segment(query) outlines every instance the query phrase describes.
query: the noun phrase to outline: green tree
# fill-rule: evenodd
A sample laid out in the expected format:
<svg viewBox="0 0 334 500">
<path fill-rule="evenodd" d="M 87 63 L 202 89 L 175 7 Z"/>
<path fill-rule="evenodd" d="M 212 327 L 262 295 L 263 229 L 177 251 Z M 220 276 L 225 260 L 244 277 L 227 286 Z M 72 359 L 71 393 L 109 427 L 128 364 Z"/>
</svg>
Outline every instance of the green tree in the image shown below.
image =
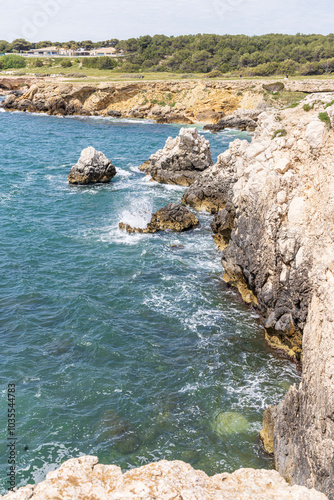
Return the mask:
<svg viewBox="0 0 334 500">
<path fill-rule="evenodd" d="M 11 52 L 18 51 L 16 52 L 24 51 L 24 52 L 29 50 L 32 48 L 32 44 L 24 39 L 20 38 L 22 39 L 17 39 L 13 41 L 10 45 L 9 49 Z"/>
</svg>

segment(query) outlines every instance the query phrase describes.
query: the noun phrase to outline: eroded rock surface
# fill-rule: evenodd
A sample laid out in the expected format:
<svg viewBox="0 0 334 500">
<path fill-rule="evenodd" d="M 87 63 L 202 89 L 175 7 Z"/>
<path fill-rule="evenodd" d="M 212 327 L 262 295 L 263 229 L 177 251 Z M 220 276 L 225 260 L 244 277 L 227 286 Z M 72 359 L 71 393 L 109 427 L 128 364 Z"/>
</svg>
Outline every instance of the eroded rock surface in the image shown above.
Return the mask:
<svg viewBox="0 0 334 500">
<path fill-rule="evenodd" d="M 77 459 L 73 458 L 64 463 L 60 468 L 47 474 L 46 480 L 36 485 L 31 485 L 21 488 L 15 493 L 11 493 L 0 498 L 7 500 L 117 500 L 123 499 L 130 500 L 247 500 L 326 500 L 326 496 L 316 491 L 297 486 L 289 486 L 276 471 L 247 469 L 239 469 L 232 474 L 226 473 L 218 474 L 212 477 L 207 476 L 203 471 L 193 469 L 190 465 L 180 461 L 168 461 L 164 460 L 127 471 L 123 474 L 120 467 L 113 465 L 103 465 L 98 463 L 98 458 L 93 456 L 84 456 Z"/>
<path fill-rule="evenodd" d="M 230 115 L 224 117 L 220 119 L 217 123 L 205 125 L 204 130 L 210 130 L 216 132 L 223 130 L 226 128 L 234 128 L 238 129 L 242 131 L 254 131 L 257 126 L 257 119 L 261 112 L 260 110 L 237 110 Z"/>
<path fill-rule="evenodd" d="M 151 155 L 150 159 L 143 164 L 140 169 L 150 175 L 152 179 L 158 182 L 188 186 L 192 184 L 199 174 L 213 164 L 211 154 L 209 141 L 199 134 L 197 128 L 182 128 L 175 139 L 169 137 L 166 142 L 164 148 Z"/>
<path fill-rule="evenodd" d="M 194 215 L 181 205 L 173 203 L 170 203 L 152 215 L 151 219 L 146 228 L 132 227 L 128 224 L 121 222 L 119 224 L 119 228 L 126 231 L 131 234 L 136 232 L 141 233 L 154 233 L 158 231 L 170 230 L 180 232 L 188 230 L 197 227 L 199 224 L 199 220 Z"/>
<path fill-rule="evenodd" d="M 116 169 L 103 153 L 98 151 L 92 147 L 88 147 L 82 151 L 81 155 L 77 164 L 72 167 L 68 176 L 68 180 L 70 184 L 83 184 L 106 183 L 110 181 L 116 174 Z"/>
<path fill-rule="evenodd" d="M 309 96 L 293 109 L 261 113 L 251 145 L 244 141 L 234 141 L 224 155 L 224 161 L 209 169 L 189 188 L 184 197 L 185 202 L 202 183 L 205 187 L 195 201 L 195 206 L 200 198 L 203 206 L 215 204 L 220 185 L 222 199 L 226 199 L 224 208 L 217 214 L 212 224 L 216 239 L 223 249 L 222 263 L 225 271 L 224 279 L 238 288 L 245 301 L 254 305 L 263 316 L 267 341 L 272 347 L 282 349 L 292 358 L 303 361 L 302 381 L 299 387 L 292 387 L 283 401 L 267 415 L 263 438 L 272 444 L 278 471 L 290 482 L 314 487 L 326 493 L 330 499 L 334 498 L 334 247 L 334 172 L 333 168 L 334 148 L 334 132 L 320 118 L 327 112 L 332 127 L 334 123 L 334 93 L 321 93 Z M 221 184 L 215 179 L 225 179 Z M 210 176 L 214 169 L 219 171 Z"/>
</svg>

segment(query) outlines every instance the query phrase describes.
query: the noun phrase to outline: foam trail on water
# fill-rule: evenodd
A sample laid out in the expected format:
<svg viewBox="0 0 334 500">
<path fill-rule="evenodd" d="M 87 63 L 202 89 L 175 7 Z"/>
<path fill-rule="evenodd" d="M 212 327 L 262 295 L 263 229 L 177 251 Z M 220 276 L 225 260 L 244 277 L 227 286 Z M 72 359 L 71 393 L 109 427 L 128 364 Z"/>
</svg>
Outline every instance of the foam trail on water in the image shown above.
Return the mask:
<svg viewBox="0 0 334 500">
<path fill-rule="evenodd" d="M 121 213 L 121 217 L 120 221 L 133 227 L 142 228 L 146 228 L 151 219 L 153 211 L 152 201 L 147 198 L 139 198 L 131 202 L 128 209 L 126 209 Z"/>
</svg>

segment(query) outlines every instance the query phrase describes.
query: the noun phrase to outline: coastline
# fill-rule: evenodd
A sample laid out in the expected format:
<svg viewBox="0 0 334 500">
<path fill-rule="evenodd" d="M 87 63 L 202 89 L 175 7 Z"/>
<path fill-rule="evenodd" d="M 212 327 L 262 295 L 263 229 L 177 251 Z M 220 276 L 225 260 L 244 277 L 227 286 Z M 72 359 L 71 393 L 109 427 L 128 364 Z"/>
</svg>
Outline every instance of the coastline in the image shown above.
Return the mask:
<svg viewBox="0 0 334 500">
<path fill-rule="evenodd" d="M 120 118 L 148 118 L 160 123 L 209 124 L 217 124 L 224 116 L 228 116 L 237 110 L 263 110 L 269 107 L 282 107 L 297 102 L 308 93 L 334 91 L 334 80 L 280 80 L 280 89 L 283 83 L 284 88 L 279 97 L 275 91 L 275 81 L 261 80 L 206 80 L 119 82 L 98 82 L 94 83 L 76 82 L 53 78 L 13 77 L 0 78 L 0 86 L 5 94 L 10 94 L 4 105 L 6 110 L 18 110 L 30 112 L 41 112 L 54 115 L 106 116 Z"/>
<path fill-rule="evenodd" d="M 308 224 L 313 222 L 306 218 L 298 218 L 305 209 L 300 201 L 300 206 L 294 201 L 296 214 L 292 209 L 289 217 L 290 205 L 295 198 L 302 198 L 307 190 L 306 184 L 302 186 L 296 183 L 296 178 L 290 178 L 284 189 L 275 184 L 276 180 L 271 175 L 273 171 L 276 176 L 283 176 L 289 171 L 297 176 L 297 181 L 301 181 L 301 175 L 306 175 L 304 166 L 311 157 L 313 162 L 315 158 L 319 161 L 323 160 L 322 151 L 325 142 L 316 144 L 317 138 L 310 134 L 311 143 L 304 138 L 303 134 L 311 122 L 318 122 L 317 117 L 318 112 L 325 112 L 317 104 L 314 109 L 314 113 L 309 115 L 299 107 L 297 117 L 291 120 L 292 111 L 287 112 L 283 111 L 283 120 L 271 119 L 261 119 L 260 127 L 254 142 L 260 144 L 274 143 L 277 147 L 272 153 L 272 157 L 266 156 L 265 152 L 268 148 L 263 147 L 252 152 L 243 145 L 239 144 L 232 149 L 232 156 L 235 155 L 235 159 L 242 159 L 244 163 L 242 165 L 236 161 L 234 165 L 237 176 L 237 182 L 233 181 L 225 188 L 227 192 L 227 200 L 231 200 L 239 211 L 236 217 L 237 225 L 232 228 L 227 246 L 224 250 L 223 262 L 226 274 L 226 281 L 237 286 L 246 302 L 252 302 L 257 306 L 253 298 L 254 296 L 263 308 L 262 312 L 264 316 L 270 308 L 265 301 L 265 295 L 269 296 L 268 303 L 273 300 L 273 296 L 276 292 L 273 281 L 279 273 L 279 284 L 285 286 L 282 275 L 283 267 L 274 270 L 275 264 L 270 262 L 270 254 L 277 256 L 277 245 L 280 246 L 279 240 L 286 241 L 278 251 L 282 257 L 284 265 L 290 268 L 294 267 L 296 273 L 294 278 L 300 276 L 302 281 L 296 281 L 297 299 L 301 288 L 301 284 L 306 283 L 308 289 L 304 304 L 300 308 L 303 313 L 297 320 L 299 329 L 297 341 L 293 338 L 295 331 L 286 336 L 293 342 L 289 346 L 289 351 L 301 353 L 301 336 L 305 331 L 307 336 L 303 346 L 305 371 L 300 394 L 295 388 L 290 389 L 287 397 L 280 405 L 274 419 L 277 423 L 277 428 L 274 432 L 274 450 L 279 471 L 285 477 L 298 484 L 305 484 L 309 487 L 315 486 L 327 493 L 333 494 L 327 484 L 323 485 L 314 471 L 305 472 L 305 467 L 302 462 L 301 453 L 306 449 L 313 446 L 311 437 L 310 443 L 300 442 L 301 438 L 300 434 L 306 422 L 300 421 L 297 428 L 294 423 L 295 415 L 301 413 L 299 400 L 306 400 L 314 396 L 314 387 L 311 387 L 312 395 L 309 388 L 312 377 L 317 377 L 315 371 L 315 363 L 323 362 L 322 358 L 318 360 L 312 359 L 315 347 L 314 342 L 314 328 L 322 332 L 322 323 L 328 312 L 328 306 L 332 297 L 329 293 L 331 284 L 331 262 L 328 263 L 328 268 L 320 270 L 308 261 L 308 251 L 312 244 L 322 252 L 321 247 L 315 245 L 315 240 L 311 238 L 308 242 L 303 241 L 302 245 L 298 239 L 298 249 L 295 243 L 296 239 L 295 235 Z M 280 203 L 282 210 L 280 216 L 280 220 L 292 223 L 289 228 L 284 228 L 288 237 L 284 238 L 277 237 L 279 232 L 277 228 L 273 231 L 273 226 L 276 222 L 260 219 L 262 215 L 269 209 L 265 202 L 260 207 L 260 218 L 256 212 L 256 206 L 253 199 L 257 195 L 263 196 L 265 194 L 270 202 L 274 202 L 268 191 L 262 193 L 263 183 L 270 180 L 269 191 L 276 196 L 284 190 L 287 191 L 285 200 Z M 302 141 L 294 151 L 298 157 L 298 161 L 303 165 L 297 165 L 297 160 L 291 165 L 279 163 L 279 158 L 275 156 L 274 151 L 283 150 L 291 150 L 295 145 L 288 146 L 288 140 L 292 138 L 293 126 L 298 126 L 300 137 L 294 136 L 295 142 Z M 318 421 L 315 428 L 320 430 L 324 434 L 328 444 L 332 438 L 332 429 L 331 418 L 326 416 L 321 409 L 330 408 L 330 393 L 325 402 L 317 402 L 316 413 L 321 410 Z M 135 92 L 135 98 L 138 98 L 138 88 L 131 89 L 126 85 L 116 90 L 112 87 L 113 91 L 121 93 L 122 98 L 116 106 L 122 107 L 125 101 L 129 107 L 126 112 L 133 112 L 136 106 L 132 107 L 134 98 L 131 92 Z M 91 94 L 92 88 L 87 89 L 89 95 L 87 99 L 89 103 L 93 102 L 94 113 L 101 113 L 101 116 L 109 116 L 105 114 L 107 107 L 96 111 L 102 102 L 106 103 L 112 93 L 109 87 L 103 90 L 107 93 L 107 98 L 102 96 L 103 87 L 98 89 L 99 94 L 95 101 L 92 97 L 96 91 Z M 267 278 L 260 277 L 261 287 L 255 283 L 259 273 L 258 250 L 264 244 L 268 246 L 269 242 L 269 254 L 264 251 L 262 265 L 266 261 L 265 273 Z M 318 279 L 323 289 L 319 291 L 318 296 L 310 294 L 310 289 L 314 290 L 314 283 L 310 283 L 307 273 L 311 269 L 313 274 L 318 273 Z M 84 85 L 79 87 L 68 89 L 68 95 L 72 95 L 70 101 L 75 98 L 79 100 L 86 91 Z M 265 227 L 263 233 L 257 233 L 257 241 L 247 248 L 244 244 L 243 239 L 247 240 L 250 234 L 255 233 L 257 227 Z M 284 138 L 271 139 L 278 127 L 288 128 L 288 136 Z M 38 95 L 38 91 L 32 96 L 26 93 L 18 98 L 17 104 L 22 103 L 23 98 L 33 102 L 33 99 L 28 99 L 29 96 L 33 98 Z M 320 135 L 330 142 L 332 133 L 323 127 Z M 273 347 L 282 347 L 286 342 L 283 335 L 278 335 L 278 341 Z M 234 111 L 233 106 L 240 106 L 232 94 L 229 111 Z M 291 474 L 292 469 L 296 469 L 303 467 L 302 477 L 297 474 Z M 220 224 L 217 234 L 223 234 L 226 229 L 225 224 Z M 332 347 L 327 333 L 327 344 L 321 348 L 329 348 L 329 357 Z M 63 109 L 58 102 L 50 114 L 59 114 L 55 110 Z M 325 476 L 327 477 L 329 454 L 324 460 L 323 467 L 327 468 Z M 163 91 L 162 87 L 155 88 L 156 92 L 166 92 L 171 89 L 168 85 Z M 266 326 L 268 332 L 278 322 L 280 318 L 275 317 L 275 323 Z M 275 328 L 275 332 L 281 332 L 286 333 L 291 324 L 287 323 L 287 330 Z M 219 100 L 223 95 L 219 93 L 219 99 L 216 94 L 219 89 L 214 86 L 215 99 Z M 320 382 L 324 385 L 324 394 L 329 392 L 325 387 L 329 380 L 324 380 Z M 307 179 L 313 181 L 316 177 L 313 170 Z M 281 439 L 284 434 L 289 434 L 289 443 Z M 297 260 L 298 253 L 301 247 L 306 248 L 305 254 L 300 253 Z M 233 94 L 233 90 L 228 90 L 224 87 L 224 93 Z M 268 238 L 271 230 L 277 236 Z M 288 449 L 288 459 L 282 460 L 282 456 L 287 454 Z M 231 161 L 225 154 L 225 164 Z M 323 189 L 325 182 L 321 181 L 319 188 Z M 249 291 L 252 295 L 249 301 L 246 296 Z M 248 163 L 252 163 L 252 168 L 247 171 Z M 206 111 L 210 107 L 202 107 L 201 112 Z M 61 92 L 57 86 L 52 92 Z M 193 92 L 197 87 L 185 89 Z M 330 254 L 326 247 L 326 254 L 329 260 Z M 251 262 L 256 262 L 256 267 L 252 268 Z M 291 311 L 284 310 L 284 314 L 290 314 Z M 49 90 L 37 87 L 45 92 L 49 92 Z M 314 451 L 310 449 L 310 456 L 314 455 Z M 220 205 L 219 210 L 224 211 L 224 207 Z M 247 215 L 242 220 L 242 212 Z M 328 173 L 325 166 L 323 174 Z M 127 100 L 123 99 L 127 94 L 129 98 Z M 274 278 L 268 280 L 268 274 Z M 110 104 L 115 108 L 115 101 Z M 323 279 L 323 272 L 328 277 Z M 319 318 L 318 311 L 323 311 Z M 320 358 L 325 354 L 321 351 Z M 291 188 L 291 198 L 288 197 Z M 48 97 L 53 100 L 54 95 Z M 293 316 L 293 325 L 296 320 Z M 331 324 L 326 326 L 331 329 Z M 311 99 L 310 105 L 314 104 Z M 323 432 L 324 426 L 325 421 L 325 432 Z M 329 359 L 327 355 L 326 364 Z M 308 199 L 313 199 L 309 195 Z M 288 460 L 288 464 L 283 460 Z M 190 109 L 186 108 L 188 113 Z M 305 416 L 309 418 L 310 414 Z M 291 288 L 291 284 L 287 286 Z"/>
</svg>

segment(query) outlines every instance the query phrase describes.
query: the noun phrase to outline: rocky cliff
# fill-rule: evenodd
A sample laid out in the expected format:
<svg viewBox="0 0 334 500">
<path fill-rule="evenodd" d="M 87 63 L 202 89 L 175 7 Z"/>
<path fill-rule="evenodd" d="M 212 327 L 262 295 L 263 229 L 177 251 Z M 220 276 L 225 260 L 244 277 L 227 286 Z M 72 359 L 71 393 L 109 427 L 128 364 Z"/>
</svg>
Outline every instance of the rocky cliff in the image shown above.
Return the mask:
<svg viewBox="0 0 334 500">
<path fill-rule="evenodd" d="M 262 113 L 252 143 L 236 140 L 230 146 L 229 150 L 219 157 L 218 163 L 204 172 L 186 192 L 182 202 L 199 208 L 208 207 L 216 214 L 212 225 L 217 243 L 223 251 L 224 281 L 237 287 L 245 301 L 254 305 L 262 314 L 267 340 L 272 347 L 283 349 L 292 358 L 302 361 L 302 381 L 299 387 L 291 387 L 285 399 L 275 408 L 269 410 L 267 430 L 272 426 L 273 446 L 277 470 L 290 482 L 315 487 L 334 499 L 334 245 L 334 172 L 333 168 L 334 148 L 334 94 L 330 93 L 311 94 L 296 107 L 270 113 Z M 263 435 L 264 441 L 270 442 L 270 436 Z"/>
<path fill-rule="evenodd" d="M 276 471 L 241 469 L 232 474 L 224 473 L 209 477 L 204 472 L 193 469 L 190 465 L 180 461 L 174 461 L 170 462 L 165 460 L 128 471 L 123 474 L 120 468 L 114 465 L 100 465 L 96 456 L 85 456 L 77 459 L 71 459 L 66 462 L 56 471 L 48 473 L 46 480 L 37 485 L 29 485 L 20 489 L 15 493 L 11 493 L 1 498 L 8 500 L 116 500 L 124 499 L 129 500 L 247 500 L 326 500 L 326 496 L 316 491 L 297 486 L 289 486 Z"/>
<path fill-rule="evenodd" d="M 264 95 L 267 91 L 272 93 L 276 89 L 277 83 L 266 80 L 229 80 L 221 81 L 205 79 L 201 80 L 133 82 L 73 83 L 63 78 L 36 78 L 28 77 L 20 79 L 12 77 L 0 78 L 0 88 L 6 91 L 23 87 L 25 91 L 19 95 L 9 95 L 5 104 L 6 109 L 62 115 L 87 115 L 134 118 L 148 118 L 161 123 L 200 123 L 215 124 L 237 109 L 257 109 L 266 106 Z M 334 91 L 334 84 L 332 80 L 286 80 L 280 83 L 280 89 L 288 92 L 302 93 Z M 241 125 L 250 130 L 254 127 L 253 121 L 242 116 Z M 232 126 L 229 120 L 221 123 L 225 126 Z"/>
</svg>

